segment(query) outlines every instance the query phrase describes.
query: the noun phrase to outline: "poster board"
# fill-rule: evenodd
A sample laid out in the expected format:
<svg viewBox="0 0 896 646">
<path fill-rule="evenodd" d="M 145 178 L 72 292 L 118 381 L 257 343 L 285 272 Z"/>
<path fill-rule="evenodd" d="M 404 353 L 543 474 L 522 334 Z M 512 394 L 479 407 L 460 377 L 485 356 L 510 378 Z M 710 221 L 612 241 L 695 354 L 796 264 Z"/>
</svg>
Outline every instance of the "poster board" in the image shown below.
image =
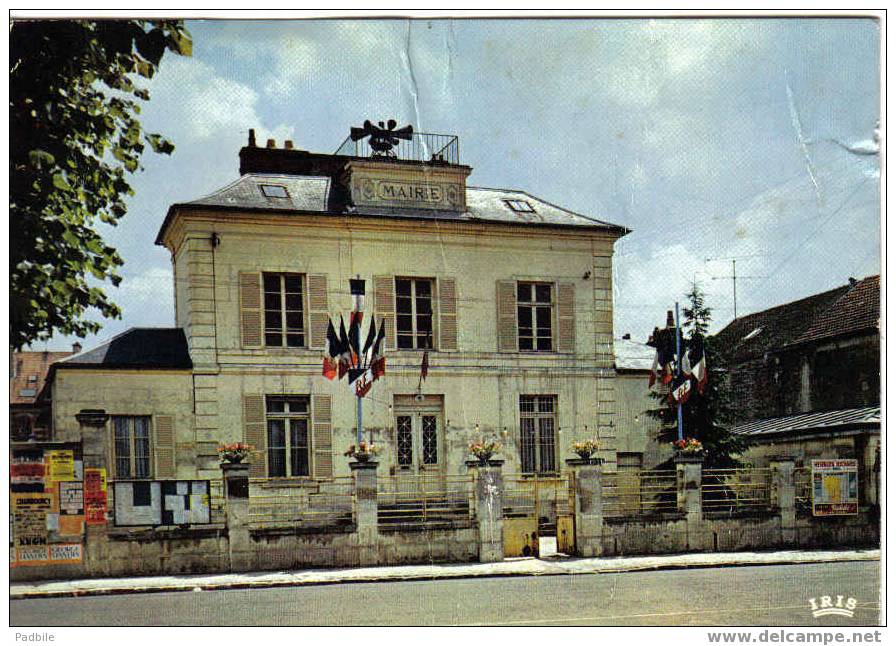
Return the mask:
<svg viewBox="0 0 896 646">
<path fill-rule="evenodd" d="M 854 515 L 858 513 L 858 461 L 854 459 L 827 459 L 823 460 L 812 460 L 811 464 L 812 472 L 812 506 L 813 516 Z"/>
<path fill-rule="evenodd" d="M 114 486 L 114 525 L 119 526 L 164 526 L 206 524 L 211 523 L 209 493 L 210 489 L 209 480 L 166 480 L 164 481 L 115 481 Z"/>
</svg>

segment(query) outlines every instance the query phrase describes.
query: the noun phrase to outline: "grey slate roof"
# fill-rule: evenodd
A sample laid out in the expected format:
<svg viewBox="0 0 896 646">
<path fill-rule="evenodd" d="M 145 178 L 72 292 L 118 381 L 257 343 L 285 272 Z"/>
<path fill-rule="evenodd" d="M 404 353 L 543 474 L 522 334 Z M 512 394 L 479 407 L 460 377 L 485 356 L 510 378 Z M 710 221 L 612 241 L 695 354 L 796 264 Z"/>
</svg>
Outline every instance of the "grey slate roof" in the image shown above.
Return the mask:
<svg viewBox="0 0 896 646">
<path fill-rule="evenodd" d="M 615 363 L 618 370 L 626 370 L 649 371 L 652 367 L 656 352 L 654 348 L 643 343 L 628 339 L 622 339 L 616 338 L 614 342 Z"/>
<path fill-rule="evenodd" d="M 247 173 L 232 183 L 205 197 L 179 205 L 219 207 L 234 209 L 309 212 L 335 215 L 350 214 L 400 218 L 404 217 L 475 222 L 480 221 L 522 225 L 567 226 L 628 231 L 624 227 L 585 216 L 563 208 L 520 190 L 467 187 L 467 211 L 462 213 L 419 209 L 377 208 L 361 206 L 342 211 L 336 207 L 330 177 L 256 173 Z M 265 184 L 283 185 L 289 194 L 289 198 L 271 198 L 264 195 L 260 187 Z M 535 213 L 522 213 L 511 210 L 503 200 L 526 200 L 535 208 Z"/>
<path fill-rule="evenodd" d="M 96 347 L 65 358 L 53 364 L 51 370 L 63 368 L 156 369 L 193 369 L 184 332 L 179 328 L 132 328 Z"/>
<path fill-rule="evenodd" d="M 880 427 L 881 417 L 881 410 L 880 406 L 863 408 L 845 409 L 822 412 L 812 412 L 752 421 L 738 426 L 733 429 L 734 433 L 749 436 L 764 436 L 782 434 L 792 434 L 811 431 L 826 431 L 843 430 L 852 427 Z"/>
</svg>

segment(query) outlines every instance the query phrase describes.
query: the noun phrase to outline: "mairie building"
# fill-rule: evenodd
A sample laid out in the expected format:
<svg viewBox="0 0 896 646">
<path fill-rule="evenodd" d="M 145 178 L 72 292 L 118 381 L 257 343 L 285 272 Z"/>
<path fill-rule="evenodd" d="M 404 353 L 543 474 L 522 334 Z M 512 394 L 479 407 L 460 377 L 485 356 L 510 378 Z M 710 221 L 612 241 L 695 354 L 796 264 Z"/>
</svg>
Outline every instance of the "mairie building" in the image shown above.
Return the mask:
<svg viewBox="0 0 896 646">
<path fill-rule="evenodd" d="M 297 485 L 349 475 L 347 448 L 356 442 L 356 396 L 344 380 L 328 380 L 321 374 L 328 322 L 352 311 L 349 279 L 362 278 L 366 284 L 365 321 L 385 322 L 386 371 L 363 400 L 363 438 L 381 448 L 378 469 L 383 476 L 442 476 L 464 473 L 471 440 L 497 440 L 506 473 L 559 474 L 575 440 L 599 439 L 606 469 L 615 469 L 617 440 L 614 423 L 613 244 L 629 231 L 591 214 L 579 214 L 518 189 L 484 188 L 470 185 L 471 167 L 460 163 L 457 137 L 418 134 L 382 155 L 349 138 L 335 154 L 313 153 L 270 141 L 259 147 L 251 130 L 248 145 L 239 151 L 239 176 L 208 196 L 170 206 L 155 240 L 171 253 L 176 317 L 172 329 L 134 329 L 54 364 L 42 400 L 50 406 L 54 442 L 81 442 L 85 415 L 103 428 L 88 441 L 101 443 L 109 480 L 215 479 L 221 476 L 217 448 L 221 443 L 246 442 L 256 448 L 250 462 L 252 477 L 291 479 Z M 429 350 L 426 380 L 421 379 L 421 361 Z"/>
</svg>

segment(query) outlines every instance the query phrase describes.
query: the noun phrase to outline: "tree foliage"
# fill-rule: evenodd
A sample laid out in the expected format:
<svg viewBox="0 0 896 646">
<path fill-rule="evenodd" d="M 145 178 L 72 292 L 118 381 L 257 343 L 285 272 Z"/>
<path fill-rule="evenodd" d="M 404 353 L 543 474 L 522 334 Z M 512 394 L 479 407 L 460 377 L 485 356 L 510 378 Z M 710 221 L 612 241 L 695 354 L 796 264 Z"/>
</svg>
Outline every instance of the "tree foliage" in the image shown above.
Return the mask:
<svg viewBox="0 0 896 646">
<path fill-rule="evenodd" d="M 728 382 L 724 374 L 714 362 L 720 355 L 714 351 L 714 338 L 707 335 L 712 318 L 712 308 L 706 305 L 704 293 L 696 282 L 686 296 L 687 304 L 681 309 L 684 316 L 681 325 L 687 343 L 699 335 L 703 337 L 705 354 L 709 377 L 703 393 L 699 393 L 694 382 L 690 396 L 682 407 L 684 436 L 699 439 L 705 449 L 704 464 L 705 468 L 722 468 L 740 465 L 739 456 L 747 446 L 743 438 L 731 432 L 734 421 Z M 647 411 L 648 415 L 661 422 L 660 440 L 671 441 L 677 438 L 677 409 L 668 403 L 668 388 L 661 388 L 651 392 L 651 397 L 657 401 L 657 408 Z"/>
<path fill-rule="evenodd" d="M 127 177 L 140 169 L 140 158 L 147 144 L 155 153 L 170 154 L 174 146 L 160 134 L 144 132 L 138 119 L 141 101 L 149 100 L 149 92 L 139 85 L 139 78 L 152 79 L 165 51 L 191 56 L 191 36 L 180 21 L 111 20 L 99 21 L 39 20 L 13 22 L 10 34 L 10 345 L 17 349 L 33 341 L 50 337 L 54 331 L 81 336 L 98 331 L 101 325 L 85 316 L 94 307 L 105 318 L 120 317 L 120 308 L 110 301 L 100 286 L 106 280 L 117 286 L 121 279 L 117 269 L 124 263 L 115 249 L 107 245 L 96 228 L 99 222 L 114 226 L 126 212 L 125 198 L 133 193 Z"/>
</svg>

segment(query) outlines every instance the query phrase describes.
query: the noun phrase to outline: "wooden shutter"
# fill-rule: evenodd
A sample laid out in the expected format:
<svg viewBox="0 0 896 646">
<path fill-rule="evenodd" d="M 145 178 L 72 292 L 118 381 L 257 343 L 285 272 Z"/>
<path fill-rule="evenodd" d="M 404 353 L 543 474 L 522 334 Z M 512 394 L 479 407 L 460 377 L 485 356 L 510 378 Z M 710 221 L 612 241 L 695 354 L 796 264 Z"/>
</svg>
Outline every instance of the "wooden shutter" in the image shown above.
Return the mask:
<svg viewBox="0 0 896 646">
<path fill-rule="evenodd" d="M 263 346 L 262 323 L 262 303 L 261 274 L 257 272 L 238 272 L 241 344 L 243 348 L 258 348 Z"/>
<path fill-rule="evenodd" d="M 498 280 L 496 286 L 497 320 L 497 343 L 499 352 L 518 352 L 518 337 L 516 303 L 516 281 L 504 281 Z"/>
<path fill-rule="evenodd" d="M 155 478 L 160 479 L 172 479 L 176 477 L 175 453 L 175 440 L 173 416 L 169 415 L 155 415 L 154 422 L 153 452 L 155 457 Z"/>
<path fill-rule="evenodd" d="M 557 287 L 557 351 L 563 353 L 575 353 L 575 285 L 571 283 L 559 283 Z"/>
<path fill-rule="evenodd" d="M 317 348 L 326 348 L 326 334 L 329 317 L 328 308 L 327 277 L 323 275 L 308 275 L 307 280 L 309 315 L 309 324 L 308 347 Z"/>
<path fill-rule="evenodd" d="M 396 345 L 395 308 L 394 288 L 395 282 L 393 276 L 374 276 L 374 310 L 378 326 L 381 321 L 385 321 L 386 325 L 385 344 L 387 350 L 394 350 Z"/>
<path fill-rule="evenodd" d="M 315 479 L 333 479 L 332 426 L 331 395 L 313 395 L 312 400 L 312 437 L 313 459 L 313 473 Z"/>
<path fill-rule="evenodd" d="M 438 350 L 457 350 L 457 306 L 456 283 L 455 278 L 442 278 L 438 280 L 439 341 Z"/>
<path fill-rule="evenodd" d="M 254 451 L 251 455 L 250 470 L 250 477 L 263 477 L 267 476 L 266 461 L 267 456 L 266 441 L 265 414 L 264 395 L 243 395 L 243 414 L 244 442 L 254 447 Z"/>
</svg>

